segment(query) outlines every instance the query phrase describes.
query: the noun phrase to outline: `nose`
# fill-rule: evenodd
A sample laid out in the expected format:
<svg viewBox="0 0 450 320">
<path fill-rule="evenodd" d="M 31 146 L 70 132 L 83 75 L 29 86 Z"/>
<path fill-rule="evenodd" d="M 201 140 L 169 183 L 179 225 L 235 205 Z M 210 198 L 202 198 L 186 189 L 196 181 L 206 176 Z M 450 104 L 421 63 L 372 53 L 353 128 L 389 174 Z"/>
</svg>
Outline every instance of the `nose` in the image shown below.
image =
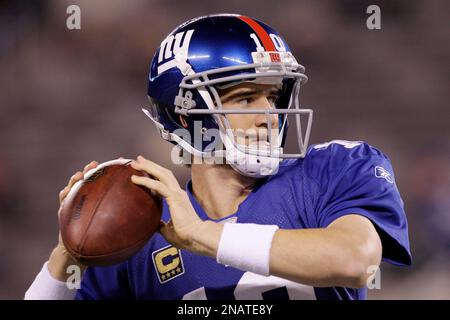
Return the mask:
<svg viewBox="0 0 450 320">
<path fill-rule="evenodd" d="M 269 117 L 265 114 L 257 114 L 255 121 L 255 125 L 258 129 L 259 128 L 263 127 L 267 129 L 269 128 L 269 124 L 268 123 L 270 118 L 271 125 L 271 129 L 275 129 L 278 128 L 278 115 L 276 114 L 269 114 Z M 268 110 L 275 109 L 275 108 L 271 102 L 269 101 L 267 97 L 261 97 L 258 102 L 258 109 L 264 109 Z"/>
</svg>

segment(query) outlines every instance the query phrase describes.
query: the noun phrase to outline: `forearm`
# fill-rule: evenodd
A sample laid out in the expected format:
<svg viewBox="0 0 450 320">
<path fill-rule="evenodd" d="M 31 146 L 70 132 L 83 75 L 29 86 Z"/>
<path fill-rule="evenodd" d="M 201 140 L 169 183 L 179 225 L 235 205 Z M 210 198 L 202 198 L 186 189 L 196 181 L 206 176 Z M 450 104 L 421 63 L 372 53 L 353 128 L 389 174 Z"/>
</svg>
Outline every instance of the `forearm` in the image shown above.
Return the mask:
<svg viewBox="0 0 450 320">
<path fill-rule="evenodd" d="M 367 267 L 371 265 L 379 265 L 381 258 L 381 242 L 371 222 L 362 217 L 347 216 L 337 223 L 335 228 L 311 229 L 280 229 L 275 232 L 270 248 L 269 265 L 270 274 L 304 284 L 316 286 L 333 286 L 360 287 L 365 285 L 368 276 Z M 195 253 L 212 257 L 217 257 L 224 225 L 208 221 L 203 223 L 195 234 L 191 250 Z M 253 246 L 255 250 L 262 250 L 258 246 L 258 240 L 250 237 L 244 242 Z"/>
<path fill-rule="evenodd" d="M 282 230 L 277 231 L 273 239 L 270 256 L 270 274 L 301 283 L 318 287 L 334 286 L 353 287 L 360 287 L 365 285 L 367 274 L 367 267 L 372 264 L 380 264 L 375 257 L 365 250 L 366 244 L 355 241 L 345 230 L 334 229 L 314 229 Z"/>
<path fill-rule="evenodd" d="M 25 294 L 24 299 L 27 300 L 70 300 L 74 298 L 76 293 L 75 288 L 70 288 L 67 284 L 67 280 L 71 273 L 67 273 L 68 266 L 75 265 L 80 268 L 80 274 L 84 273 L 85 267 L 76 263 L 76 262 L 69 254 L 62 245 L 58 245 L 52 252 L 49 259 L 45 264 Z"/>
<path fill-rule="evenodd" d="M 73 265 L 78 266 L 82 275 L 86 267 L 82 265 L 77 263 L 62 245 L 58 245 L 52 252 L 49 259 L 48 264 L 48 268 L 50 273 L 52 277 L 59 281 L 65 282 L 71 274 L 67 273 L 68 267 Z"/>
</svg>

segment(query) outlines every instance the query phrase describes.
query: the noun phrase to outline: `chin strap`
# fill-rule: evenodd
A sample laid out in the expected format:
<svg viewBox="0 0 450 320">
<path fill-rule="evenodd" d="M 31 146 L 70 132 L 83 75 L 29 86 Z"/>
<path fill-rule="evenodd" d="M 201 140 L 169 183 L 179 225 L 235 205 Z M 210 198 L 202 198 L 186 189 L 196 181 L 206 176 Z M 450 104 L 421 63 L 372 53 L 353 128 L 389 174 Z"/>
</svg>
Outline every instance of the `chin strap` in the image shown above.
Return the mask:
<svg viewBox="0 0 450 320">
<path fill-rule="evenodd" d="M 270 157 L 246 153 L 240 150 L 233 144 L 228 136 L 221 131 L 221 138 L 224 143 L 226 151 L 225 156 L 227 163 L 236 171 L 243 175 L 257 178 L 261 178 L 266 176 L 275 174 L 278 172 L 280 160 L 276 155 L 280 153 L 280 148 L 274 149 L 275 157 Z"/>
</svg>

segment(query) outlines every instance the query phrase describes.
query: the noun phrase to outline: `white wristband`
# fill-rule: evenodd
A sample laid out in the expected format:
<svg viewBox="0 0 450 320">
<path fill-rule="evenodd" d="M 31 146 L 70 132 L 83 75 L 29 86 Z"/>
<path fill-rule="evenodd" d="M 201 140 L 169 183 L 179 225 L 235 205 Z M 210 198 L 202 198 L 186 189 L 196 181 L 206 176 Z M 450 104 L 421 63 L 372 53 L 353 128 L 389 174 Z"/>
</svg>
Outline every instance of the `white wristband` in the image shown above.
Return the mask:
<svg viewBox="0 0 450 320">
<path fill-rule="evenodd" d="M 73 300 L 77 291 L 77 290 L 68 288 L 66 283 L 53 278 L 48 269 L 48 260 L 43 266 L 42 270 L 39 273 L 30 287 L 25 294 L 24 300 Z"/>
<path fill-rule="evenodd" d="M 267 276 L 269 275 L 269 267 L 270 251 L 273 237 L 279 226 L 273 225 L 265 225 L 241 223 L 225 223 L 219 244 L 217 255 L 217 262 L 223 264 L 228 265 L 243 270 L 248 271 Z"/>
</svg>

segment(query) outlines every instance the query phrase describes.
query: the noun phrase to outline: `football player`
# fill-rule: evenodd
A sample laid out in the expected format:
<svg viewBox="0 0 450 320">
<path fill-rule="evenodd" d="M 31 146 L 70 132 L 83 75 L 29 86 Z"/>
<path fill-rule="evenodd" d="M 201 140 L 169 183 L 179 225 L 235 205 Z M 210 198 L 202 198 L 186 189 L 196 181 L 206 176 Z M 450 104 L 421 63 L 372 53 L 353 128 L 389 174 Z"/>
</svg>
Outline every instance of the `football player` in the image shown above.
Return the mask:
<svg viewBox="0 0 450 320">
<path fill-rule="evenodd" d="M 382 259 L 398 265 L 410 265 L 411 261 L 406 218 L 390 161 L 382 152 L 366 143 L 337 140 L 308 147 L 313 111 L 299 108 L 298 97 L 300 88 L 307 80 L 304 67 L 297 62 L 285 41 L 274 29 L 259 21 L 243 15 L 223 14 L 195 18 L 180 25 L 163 40 L 151 63 L 148 84 L 149 108 L 143 110 L 156 126 L 162 138 L 175 144 L 182 153 L 183 162 L 191 167 L 191 179 L 183 189 L 171 171 L 141 156 L 131 163 L 134 168 L 148 173 L 152 178 L 133 176 L 131 182 L 156 191 L 163 199 L 163 211 L 160 229 L 135 256 L 117 265 L 106 267 L 90 267 L 85 270 L 80 290 L 68 290 L 65 284 L 67 266 L 74 263 L 60 242 L 27 293 L 25 298 L 56 299 L 71 298 L 80 299 L 365 299 L 367 291 L 367 284 L 378 268 Z M 299 153 L 287 154 L 283 150 L 288 129 L 288 115 L 295 117 Z M 61 202 L 74 183 L 82 178 L 83 172 L 78 172 L 70 180 L 68 186 L 59 193 Z M 85 167 L 84 172 L 94 168 L 98 163 L 92 162 Z M 301 117 L 306 117 L 306 131 L 301 128 Z"/>
</svg>

